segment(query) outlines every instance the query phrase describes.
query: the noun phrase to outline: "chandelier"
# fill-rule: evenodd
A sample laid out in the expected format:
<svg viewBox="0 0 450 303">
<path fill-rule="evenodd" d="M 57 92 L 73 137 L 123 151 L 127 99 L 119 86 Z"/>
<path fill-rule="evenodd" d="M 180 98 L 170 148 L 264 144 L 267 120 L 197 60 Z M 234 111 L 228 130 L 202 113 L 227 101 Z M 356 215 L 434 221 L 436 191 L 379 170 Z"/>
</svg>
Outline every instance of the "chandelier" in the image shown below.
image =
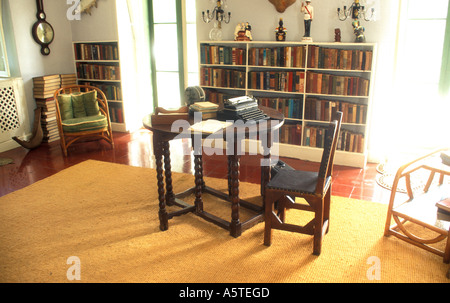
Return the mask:
<svg viewBox="0 0 450 303">
<path fill-rule="evenodd" d="M 214 20 L 214 28 L 210 31 L 209 35 L 210 39 L 214 41 L 218 41 L 222 40 L 222 29 L 221 23 L 224 22 L 227 24 L 230 22 L 231 16 L 231 12 L 228 12 L 228 16 L 227 18 L 223 9 L 226 7 L 226 0 L 211 0 L 212 3 L 216 2 L 216 6 L 212 12 L 208 10 L 206 12 L 202 11 L 202 18 L 205 23 L 209 23 Z"/>
<path fill-rule="evenodd" d="M 223 20 L 227 25 L 230 21 L 231 17 L 231 12 L 228 12 L 228 19 L 226 16 L 224 11 L 222 7 L 226 6 L 225 2 L 227 1 L 225 0 L 219 0 L 215 1 L 215 0 L 211 2 L 216 2 L 216 6 L 210 14 L 210 10 L 206 10 L 206 15 L 204 11 L 202 13 L 202 18 L 205 23 L 209 23 L 213 20 L 215 19 L 220 24 Z"/>
<path fill-rule="evenodd" d="M 340 21 L 345 21 L 350 15 L 353 20 L 358 20 L 363 19 L 366 21 L 371 21 L 374 14 L 375 9 L 373 8 L 370 9 L 371 14 L 367 18 L 367 12 L 365 8 L 365 6 L 361 6 L 359 2 L 361 2 L 359 0 L 355 0 L 349 8 L 346 7 L 348 6 L 343 6 L 343 10 L 340 9 L 342 8 L 337 8 L 337 11 L 338 17 Z"/>
</svg>

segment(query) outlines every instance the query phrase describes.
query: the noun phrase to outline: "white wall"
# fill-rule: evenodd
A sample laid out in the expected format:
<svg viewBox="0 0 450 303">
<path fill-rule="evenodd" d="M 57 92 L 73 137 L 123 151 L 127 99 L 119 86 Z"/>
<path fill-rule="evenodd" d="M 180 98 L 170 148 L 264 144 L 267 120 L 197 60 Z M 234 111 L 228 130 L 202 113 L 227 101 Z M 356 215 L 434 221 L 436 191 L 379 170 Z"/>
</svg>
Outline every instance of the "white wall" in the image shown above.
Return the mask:
<svg viewBox="0 0 450 303">
<path fill-rule="evenodd" d="M 115 0 L 97 0 L 98 8 L 93 7 L 90 14 L 81 14 L 81 20 L 75 20 L 71 21 L 71 29 L 72 41 L 98 41 L 117 40 L 118 38 Z"/>
<path fill-rule="evenodd" d="M 274 32 L 280 18 L 283 18 L 284 25 L 287 29 L 287 41 L 300 41 L 304 33 L 303 15 L 300 11 L 302 1 L 298 0 L 288 7 L 284 13 L 277 12 L 273 4 L 266 0 L 228 0 L 227 5 L 226 12 L 230 11 L 232 14 L 231 22 L 223 25 L 224 40 L 234 40 L 233 34 L 236 24 L 243 22 L 249 22 L 252 27 L 252 31 L 253 39 L 257 41 L 274 41 L 275 36 Z M 312 23 L 311 32 L 312 39 L 317 42 L 330 42 L 334 41 L 334 28 L 340 28 L 342 33 L 342 42 L 354 42 L 354 37 L 350 19 L 341 23 L 337 18 L 336 10 L 339 4 L 350 6 L 351 0 L 342 0 L 338 1 L 334 0 L 316 0 L 311 3 L 314 8 L 315 18 Z M 381 18 L 379 22 L 361 22 L 366 29 L 367 42 L 377 42 L 379 37 L 380 29 L 390 16 L 391 12 L 390 7 L 385 6 L 381 7 L 374 0 L 370 0 L 366 2 L 373 2 L 377 12 L 377 18 Z M 213 27 L 213 23 L 206 24 L 202 22 L 201 14 L 208 9 L 212 12 L 213 6 L 209 0 L 196 0 L 198 20 L 198 36 L 200 40 L 209 40 L 208 36 L 209 30 Z M 391 1 L 389 5 L 399 1 Z"/>
<path fill-rule="evenodd" d="M 54 40 L 50 45 L 51 54 L 47 56 L 43 56 L 40 52 L 40 47 L 34 40 L 31 33 L 32 26 L 37 21 L 36 14 L 37 10 L 35 1 L 25 0 L 9 0 L 9 6 L 12 24 L 15 40 L 20 73 L 24 82 L 25 90 L 25 98 L 27 99 L 28 111 L 31 120 L 34 115 L 34 110 L 36 106 L 32 91 L 33 86 L 32 79 L 34 77 L 50 74 L 59 73 L 70 73 L 74 72 L 73 56 L 71 44 L 72 36 L 70 24 L 66 17 L 67 6 L 66 1 L 54 0 L 44 1 L 44 9 L 46 13 L 46 19 L 52 26 L 55 32 L 55 36 Z"/>
</svg>

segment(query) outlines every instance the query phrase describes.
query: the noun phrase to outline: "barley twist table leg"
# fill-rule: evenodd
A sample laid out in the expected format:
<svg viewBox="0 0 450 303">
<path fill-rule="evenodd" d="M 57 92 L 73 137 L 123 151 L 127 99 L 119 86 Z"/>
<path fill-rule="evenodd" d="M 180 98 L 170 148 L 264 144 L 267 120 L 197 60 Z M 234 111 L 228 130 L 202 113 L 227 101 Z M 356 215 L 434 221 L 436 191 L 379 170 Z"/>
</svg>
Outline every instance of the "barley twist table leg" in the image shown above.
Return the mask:
<svg viewBox="0 0 450 303">
<path fill-rule="evenodd" d="M 232 212 L 231 216 L 230 233 L 233 237 L 238 237 L 242 234 L 241 223 L 239 217 L 239 206 L 240 208 L 239 201 L 240 201 L 239 196 L 239 155 L 231 155 L 230 158 L 231 164 L 230 162 L 231 171 L 230 169 L 231 192 L 231 197 L 230 195 L 232 205 L 231 208 Z"/>
<path fill-rule="evenodd" d="M 165 174 L 166 190 L 165 198 L 167 206 L 173 205 L 174 199 L 175 201 L 175 196 L 173 190 L 172 179 L 171 168 L 170 149 L 170 145 L 168 141 L 164 141 L 163 143 L 162 141 L 162 150 L 164 157 L 164 170 Z"/>
<path fill-rule="evenodd" d="M 154 150 L 156 161 L 157 183 L 158 191 L 159 206 L 159 210 L 160 230 L 164 231 L 168 229 L 168 214 L 166 209 L 165 196 L 164 184 L 163 167 L 163 163 L 162 159 L 163 155 L 163 148 L 161 142 L 154 137 L 153 141 Z"/>
<path fill-rule="evenodd" d="M 200 212 L 203 211 L 202 191 L 204 185 L 203 181 L 202 160 L 202 156 L 200 155 L 195 155 L 194 158 L 195 181 L 195 200 L 196 212 Z"/>
</svg>

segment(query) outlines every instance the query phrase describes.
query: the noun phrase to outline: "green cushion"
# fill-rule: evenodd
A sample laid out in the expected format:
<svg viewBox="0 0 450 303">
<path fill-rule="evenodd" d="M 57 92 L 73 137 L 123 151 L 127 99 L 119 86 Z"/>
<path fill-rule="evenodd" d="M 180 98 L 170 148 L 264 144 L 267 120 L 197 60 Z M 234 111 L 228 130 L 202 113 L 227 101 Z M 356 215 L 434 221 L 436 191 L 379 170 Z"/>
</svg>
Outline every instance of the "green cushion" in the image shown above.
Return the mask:
<svg viewBox="0 0 450 303">
<path fill-rule="evenodd" d="M 74 117 L 73 113 L 72 100 L 71 95 L 69 94 L 62 94 L 58 96 L 58 103 L 60 110 L 61 119 L 63 120 L 70 119 Z"/>
<path fill-rule="evenodd" d="M 63 121 L 62 125 L 64 132 L 76 132 L 96 130 L 100 130 L 108 125 L 106 117 L 103 115 L 96 115 L 94 116 L 84 116 L 86 117 L 68 119 Z"/>
<path fill-rule="evenodd" d="M 94 90 L 83 94 L 83 100 L 86 113 L 87 116 L 98 115 L 99 115 L 99 106 L 97 100 L 97 91 Z"/>
<path fill-rule="evenodd" d="M 87 116 L 84 104 L 84 94 L 72 94 L 72 99 L 73 113 L 73 117 L 76 118 L 86 117 Z"/>
</svg>

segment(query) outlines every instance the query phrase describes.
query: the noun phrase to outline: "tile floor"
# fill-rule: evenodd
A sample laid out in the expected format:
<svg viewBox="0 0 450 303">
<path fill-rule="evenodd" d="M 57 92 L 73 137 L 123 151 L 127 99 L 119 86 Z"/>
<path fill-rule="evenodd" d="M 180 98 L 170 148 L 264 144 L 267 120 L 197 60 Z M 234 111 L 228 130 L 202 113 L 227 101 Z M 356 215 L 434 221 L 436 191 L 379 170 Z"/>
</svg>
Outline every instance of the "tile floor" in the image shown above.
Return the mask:
<svg viewBox="0 0 450 303">
<path fill-rule="evenodd" d="M 14 163 L 0 167 L 0 196 L 10 193 L 56 173 L 61 170 L 86 160 L 91 159 L 142 167 L 154 168 L 155 164 L 151 142 L 151 133 L 147 130 L 142 129 L 132 133 L 114 133 L 115 150 L 111 150 L 109 145 L 100 141 L 79 143 L 69 148 L 69 157 L 64 157 L 58 141 L 43 144 L 34 150 L 30 150 L 20 147 L 1 153 L 0 157 L 12 158 Z M 384 203 L 388 202 L 390 192 L 378 185 L 375 180 L 377 174 L 376 164 L 370 163 L 363 169 L 334 165 L 332 195 Z M 172 170 L 176 172 L 193 173 L 193 158 L 190 153 L 190 142 L 186 140 L 178 140 L 171 143 Z M 258 159 L 254 157 L 242 156 L 240 163 L 240 181 L 260 183 L 260 169 Z M 221 177 L 226 177 L 226 156 L 204 156 L 204 176 Z M 296 169 L 315 170 L 319 167 L 317 163 L 288 158 L 280 158 Z"/>
</svg>

